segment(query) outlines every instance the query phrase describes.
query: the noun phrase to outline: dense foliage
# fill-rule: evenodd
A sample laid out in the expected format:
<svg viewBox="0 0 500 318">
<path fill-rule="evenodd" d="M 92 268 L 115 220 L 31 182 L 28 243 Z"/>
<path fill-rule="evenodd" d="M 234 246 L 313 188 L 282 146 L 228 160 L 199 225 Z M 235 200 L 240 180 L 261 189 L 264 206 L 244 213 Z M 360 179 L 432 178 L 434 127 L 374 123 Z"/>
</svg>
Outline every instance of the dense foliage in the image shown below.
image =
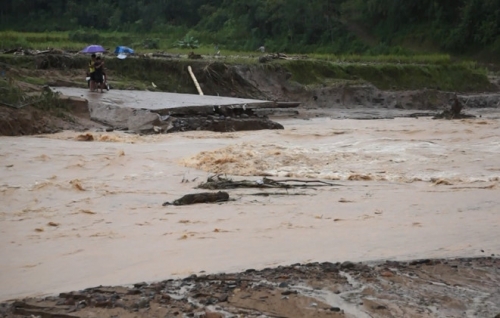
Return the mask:
<svg viewBox="0 0 500 318">
<path fill-rule="evenodd" d="M 409 1 L 389 0 L 353 0 L 343 3 L 344 13 L 356 21 L 375 31 L 376 35 L 383 41 L 390 42 L 395 37 L 409 36 L 412 41 L 418 40 L 423 41 L 429 40 L 438 44 L 440 48 L 456 52 L 474 51 L 489 46 L 494 47 L 500 54 L 500 1 L 496 0 L 413 0 Z"/>
<path fill-rule="evenodd" d="M 401 47 L 428 51 L 443 50 L 456 53 L 472 53 L 484 51 L 500 54 L 500 0 L 270 0 L 255 0 L 251 1 L 233 0 L 104 0 L 89 2 L 71 0 L 3 0 L 0 9 L 0 26 L 4 29 L 28 31 L 41 31 L 90 29 L 135 32 L 178 33 L 193 36 L 203 44 L 219 44 L 231 49 L 254 50 L 262 45 L 277 51 L 349 53 L 405 53 Z"/>
</svg>

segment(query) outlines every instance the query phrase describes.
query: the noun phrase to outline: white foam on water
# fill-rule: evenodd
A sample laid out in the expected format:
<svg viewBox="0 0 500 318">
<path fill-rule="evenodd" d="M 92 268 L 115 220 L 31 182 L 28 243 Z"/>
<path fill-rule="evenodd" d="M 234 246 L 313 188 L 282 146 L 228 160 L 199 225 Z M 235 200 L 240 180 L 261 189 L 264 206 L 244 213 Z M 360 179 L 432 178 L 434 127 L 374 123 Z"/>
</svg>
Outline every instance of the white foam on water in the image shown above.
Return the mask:
<svg viewBox="0 0 500 318">
<path fill-rule="evenodd" d="M 424 130 L 412 130 L 402 133 L 396 131 L 397 137 L 386 135 L 391 134 L 390 130 L 373 130 L 354 138 L 354 133 L 327 136 L 315 133 L 300 135 L 294 131 L 290 136 L 296 141 L 267 142 L 263 140 L 257 140 L 251 143 L 246 142 L 202 153 L 184 160 L 184 165 L 215 173 L 223 173 L 248 176 L 265 174 L 270 176 L 287 177 L 321 178 L 336 180 L 368 180 L 408 182 L 421 181 L 433 182 L 439 179 L 462 183 L 497 180 L 498 173 L 489 173 L 484 166 L 499 154 L 500 144 L 490 133 L 486 136 L 476 136 L 482 141 L 479 142 L 470 136 L 465 136 L 456 142 L 458 131 L 444 132 L 437 138 Z"/>
</svg>

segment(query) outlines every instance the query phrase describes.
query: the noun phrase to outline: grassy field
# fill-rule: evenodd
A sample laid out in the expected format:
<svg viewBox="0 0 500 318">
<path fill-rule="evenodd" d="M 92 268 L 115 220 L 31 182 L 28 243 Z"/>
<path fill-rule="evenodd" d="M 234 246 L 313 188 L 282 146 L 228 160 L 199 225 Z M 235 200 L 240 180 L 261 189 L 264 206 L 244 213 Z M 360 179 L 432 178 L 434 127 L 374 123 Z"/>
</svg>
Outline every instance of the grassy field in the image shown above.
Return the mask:
<svg viewBox="0 0 500 318">
<path fill-rule="evenodd" d="M 182 54 L 183 58 L 174 60 L 162 59 L 134 59 L 120 60 L 108 57 L 105 65 L 124 81 L 116 82 L 116 87 L 125 88 L 131 84 L 140 89 L 148 86 L 153 80 L 161 90 L 182 92 L 184 84 L 191 86 L 189 78 L 184 75 L 187 64 L 203 67 L 216 61 L 228 64 L 240 64 L 253 65 L 266 71 L 272 71 L 278 68 L 283 68 L 292 73 L 292 80 L 303 85 L 311 86 L 318 85 L 333 85 L 337 83 L 371 83 L 381 89 L 390 89 L 394 90 L 427 88 L 451 91 L 490 91 L 491 86 L 487 78 L 488 71 L 472 61 L 457 61 L 448 55 L 442 54 L 414 55 L 346 55 L 312 54 L 297 56 L 295 60 L 276 60 L 270 63 L 260 64 L 257 58 L 263 54 L 257 51 L 249 52 L 227 51 L 221 46 L 221 57 L 215 58 L 215 47 L 211 44 L 202 45 L 196 49 L 180 48 L 175 45 L 179 35 L 166 36 L 159 34 L 151 34 L 145 35 L 114 32 L 102 33 L 72 32 L 26 33 L 7 31 L 1 31 L 0 36 L 0 49 L 19 47 L 37 49 L 57 48 L 77 52 L 90 44 L 100 44 L 112 52 L 117 45 L 126 45 L 135 49 L 138 54 L 162 51 L 171 54 Z M 85 69 L 88 57 L 84 55 L 71 58 L 65 58 L 46 56 L 37 58 L 26 56 L 0 55 L 0 63 L 28 69 L 59 69 L 74 70 Z M 30 75 L 24 77 L 23 82 L 38 85 L 45 84 L 42 79 Z M 205 56 L 203 60 L 195 61 L 189 60 L 184 56 L 192 51 Z M 96 37 L 98 41 L 83 42 L 75 40 L 84 37 Z M 146 48 L 152 41 L 159 48 Z M 291 57 L 293 53 L 285 52 Z"/>
<path fill-rule="evenodd" d="M 371 83 L 380 89 L 389 90 L 434 89 L 449 91 L 474 91 L 489 90 L 490 84 L 484 72 L 476 70 L 463 63 L 441 65 L 423 64 L 398 64 L 384 63 L 376 64 L 354 63 L 342 63 L 311 61 L 292 61 L 282 65 L 292 73 L 292 79 L 304 85 L 325 85 L 337 81 L 361 81 Z"/>
<path fill-rule="evenodd" d="M 6 49 L 19 47 L 42 50 L 50 48 L 55 48 L 73 51 L 78 51 L 91 44 L 99 44 L 112 51 L 116 46 L 123 45 L 131 47 L 142 53 L 161 51 L 172 53 L 181 53 L 191 51 L 191 49 L 180 49 L 176 47 L 177 41 L 182 39 L 172 35 L 168 36 L 161 34 L 152 33 L 147 35 L 130 33 L 116 32 L 102 32 L 88 33 L 82 32 L 79 37 L 77 32 L 59 32 L 37 33 L 31 33 L 12 31 L 0 31 L 0 49 Z M 199 48 L 193 50 L 199 54 L 212 54 L 216 53 L 214 45 L 203 45 Z M 157 45 L 153 48 L 146 47 L 152 43 Z M 225 52 L 228 54 L 236 52 Z M 80 40 L 87 37 L 87 40 Z"/>
<path fill-rule="evenodd" d="M 182 48 L 177 47 L 177 41 L 183 38 L 175 35 L 155 34 L 138 34 L 118 32 L 82 33 L 90 38 L 97 37 L 94 41 L 82 41 L 74 40 L 85 36 L 75 36 L 75 32 L 28 33 L 13 31 L 0 31 L 0 49 L 9 49 L 19 47 L 42 50 L 50 48 L 55 48 L 73 51 L 78 51 L 90 44 L 100 44 L 112 52 L 117 45 L 123 45 L 133 47 L 138 53 L 165 52 L 176 54 L 186 54 L 192 51 L 198 54 L 207 55 L 214 55 L 217 51 L 214 44 L 208 43 L 201 43 L 200 47 L 194 49 Z M 423 64 L 444 65 L 453 63 L 452 58 L 447 54 L 403 55 L 345 55 L 323 54 L 306 54 L 307 58 L 340 63 L 358 63 Z M 260 55 L 261 53 L 257 51 L 246 52 L 226 50 L 224 47 L 220 47 L 221 55 L 241 60 L 247 57 Z M 151 48 L 145 47 L 152 42 L 157 44 L 157 48 Z M 288 54 L 293 54 L 293 52 L 280 52 Z"/>
</svg>

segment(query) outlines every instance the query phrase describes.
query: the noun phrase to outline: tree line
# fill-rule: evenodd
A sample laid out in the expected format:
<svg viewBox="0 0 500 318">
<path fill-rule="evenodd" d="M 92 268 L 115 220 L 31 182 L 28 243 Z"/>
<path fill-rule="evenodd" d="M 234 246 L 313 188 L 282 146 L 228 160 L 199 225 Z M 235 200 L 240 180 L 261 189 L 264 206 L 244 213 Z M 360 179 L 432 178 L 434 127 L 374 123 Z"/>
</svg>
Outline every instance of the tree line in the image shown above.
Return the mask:
<svg viewBox="0 0 500 318">
<path fill-rule="evenodd" d="M 67 31 L 82 28 L 92 28 L 98 30 L 134 32 L 168 32 L 181 29 L 205 42 L 215 43 L 234 49 L 252 49 L 264 45 L 278 51 L 293 51 L 297 52 L 326 51 L 336 53 L 359 53 L 363 52 L 388 53 L 383 51 L 399 50 L 409 42 L 434 49 L 457 53 L 476 52 L 486 49 L 500 54 L 500 0 L 494 0 L 251 0 L 103 0 L 92 2 L 85 2 L 73 0 L 4 0 L 0 10 L 0 28 L 27 31 Z"/>
</svg>

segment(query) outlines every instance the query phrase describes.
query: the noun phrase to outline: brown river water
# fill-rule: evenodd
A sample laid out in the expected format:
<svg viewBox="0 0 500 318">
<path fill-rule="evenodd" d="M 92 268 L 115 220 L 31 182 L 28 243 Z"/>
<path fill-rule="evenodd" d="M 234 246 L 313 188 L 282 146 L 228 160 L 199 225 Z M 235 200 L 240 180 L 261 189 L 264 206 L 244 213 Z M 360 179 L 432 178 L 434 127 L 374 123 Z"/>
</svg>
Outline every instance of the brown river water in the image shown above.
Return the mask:
<svg viewBox="0 0 500 318">
<path fill-rule="evenodd" d="M 391 120 L 283 119 L 284 130 L 225 133 L 191 132 L 162 135 L 140 136 L 117 132 L 93 134 L 94 142 L 77 141 L 79 133 L 67 131 L 53 135 L 22 137 L 0 137 L 0 301 L 19 297 L 49 294 L 100 285 L 116 285 L 181 277 L 202 271 L 211 273 L 236 271 L 313 261 L 366 261 L 386 259 L 401 260 L 420 258 L 487 256 L 500 253 L 500 120 L 495 117 L 450 121 L 401 118 Z M 163 208 L 162 203 L 199 190 L 193 188 L 214 173 L 222 173 L 237 179 L 258 179 L 266 176 L 332 180 L 341 186 L 288 190 L 303 195 L 251 196 L 256 190 L 229 190 L 234 202 Z"/>
</svg>

